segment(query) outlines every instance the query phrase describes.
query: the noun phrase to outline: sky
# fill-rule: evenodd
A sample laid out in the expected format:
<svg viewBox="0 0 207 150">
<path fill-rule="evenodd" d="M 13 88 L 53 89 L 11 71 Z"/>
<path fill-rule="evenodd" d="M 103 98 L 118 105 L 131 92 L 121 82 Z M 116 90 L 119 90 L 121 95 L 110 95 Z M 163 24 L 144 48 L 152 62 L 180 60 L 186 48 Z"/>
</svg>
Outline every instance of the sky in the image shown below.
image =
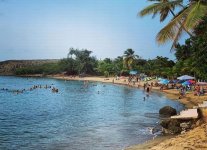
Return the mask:
<svg viewBox="0 0 207 150">
<path fill-rule="evenodd" d="M 163 56 L 171 59 L 175 59 L 174 54 L 170 52 L 171 43 L 160 46 L 156 43 L 155 38 L 158 31 L 168 22 L 160 23 L 158 17 L 152 19 L 151 16 L 142 18 L 136 15 L 139 11 L 150 4 L 147 0 L 0 0 L 0 61 L 15 59 L 58 59 L 67 57 L 70 48 L 87 49 L 93 51 L 92 55 L 96 56 L 97 59 L 110 58 L 115 58 L 118 56 L 122 56 L 126 49 L 131 48 L 135 51 L 135 53 L 145 59 L 151 59 L 157 56 Z"/>
</svg>

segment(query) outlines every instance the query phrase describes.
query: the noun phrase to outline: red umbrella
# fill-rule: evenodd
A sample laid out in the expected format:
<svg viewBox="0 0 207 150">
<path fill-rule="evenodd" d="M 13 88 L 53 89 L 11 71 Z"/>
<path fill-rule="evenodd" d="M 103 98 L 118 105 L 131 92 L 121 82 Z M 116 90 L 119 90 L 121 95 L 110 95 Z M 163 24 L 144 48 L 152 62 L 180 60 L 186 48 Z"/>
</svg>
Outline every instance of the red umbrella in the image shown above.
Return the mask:
<svg viewBox="0 0 207 150">
<path fill-rule="evenodd" d="M 193 80 L 187 80 L 192 84 L 194 84 L 196 82 Z"/>
</svg>

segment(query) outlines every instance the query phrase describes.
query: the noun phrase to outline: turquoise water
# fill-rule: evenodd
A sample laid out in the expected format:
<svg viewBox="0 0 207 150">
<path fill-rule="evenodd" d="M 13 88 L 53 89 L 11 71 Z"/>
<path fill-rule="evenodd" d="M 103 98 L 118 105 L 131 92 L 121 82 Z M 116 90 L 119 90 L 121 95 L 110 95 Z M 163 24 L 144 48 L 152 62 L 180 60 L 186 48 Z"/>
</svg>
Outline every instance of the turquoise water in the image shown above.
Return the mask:
<svg viewBox="0 0 207 150">
<path fill-rule="evenodd" d="M 26 150 L 30 149 L 53 150 L 120 150 L 130 145 L 143 142 L 147 140 L 152 139 L 154 135 L 150 133 L 148 127 L 154 127 L 158 125 L 159 118 L 158 111 L 162 106 L 169 105 L 179 110 L 183 109 L 183 106 L 177 102 L 166 99 L 163 95 L 156 93 L 151 93 L 148 98 L 142 90 L 116 85 L 91 82 L 86 86 L 80 81 L 65 81 L 52 79 L 30 78 L 4 77 L 0 77 L 0 89 L 5 88 L 9 90 L 0 90 L 0 149 L 16 150 L 17 149 Z M 59 89 L 59 93 L 53 93 L 51 89 L 39 88 L 30 91 L 29 88 L 35 85 L 49 85 Z M 18 94 L 14 91 L 20 89 L 26 89 L 23 93 Z M 142 97 L 146 97 L 145 101 Z"/>
</svg>

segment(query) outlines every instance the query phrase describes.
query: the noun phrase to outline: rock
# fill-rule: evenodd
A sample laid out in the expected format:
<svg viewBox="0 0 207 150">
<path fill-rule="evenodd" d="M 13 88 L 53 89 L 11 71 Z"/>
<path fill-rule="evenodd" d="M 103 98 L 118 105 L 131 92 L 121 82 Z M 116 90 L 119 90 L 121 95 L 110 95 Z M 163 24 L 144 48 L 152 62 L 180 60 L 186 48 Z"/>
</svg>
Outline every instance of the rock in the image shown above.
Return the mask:
<svg viewBox="0 0 207 150">
<path fill-rule="evenodd" d="M 180 122 L 176 121 L 178 120 L 172 119 L 174 120 L 171 120 L 168 126 L 168 130 L 170 130 L 170 133 L 173 134 L 177 134 L 181 133 L 182 129 L 180 126 Z"/>
<path fill-rule="evenodd" d="M 170 122 L 170 119 L 165 119 L 167 120 L 162 120 L 160 123 L 160 124 L 162 127 L 167 129 Z"/>
<path fill-rule="evenodd" d="M 184 122 L 180 124 L 180 127 L 184 129 L 190 129 L 191 127 L 191 122 Z"/>
<path fill-rule="evenodd" d="M 182 129 L 180 126 L 180 122 L 178 120 L 174 119 L 165 119 L 167 120 L 162 120 L 160 123 L 160 124 L 163 128 L 163 130 L 162 131 L 166 134 L 177 134 L 181 133 Z"/>
<path fill-rule="evenodd" d="M 182 134 L 186 133 L 186 130 L 184 130 L 180 133 Z"/>
<path fill-rule="evenodd" d="M 166 106 L 164 107 L 159 110 L 159 114 L 166 117 L 169 117 L 177 114 L 176 109 L 173 108 L 169 106 Z"/>
</svg>

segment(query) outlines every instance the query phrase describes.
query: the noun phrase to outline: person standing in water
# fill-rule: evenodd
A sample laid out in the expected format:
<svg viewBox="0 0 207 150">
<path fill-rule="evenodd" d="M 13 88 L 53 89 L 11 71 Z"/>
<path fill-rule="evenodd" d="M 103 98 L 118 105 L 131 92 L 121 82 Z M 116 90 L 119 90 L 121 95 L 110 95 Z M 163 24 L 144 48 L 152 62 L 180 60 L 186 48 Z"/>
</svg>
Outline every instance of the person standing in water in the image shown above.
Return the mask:
<svg viewBox="0 0 207 150">
<path fill-rule="evenodd" d="M 148 94 L 150 92 L 150 88 L 151 87 L 147 86 L 146 91 Z"/>
</svg>

